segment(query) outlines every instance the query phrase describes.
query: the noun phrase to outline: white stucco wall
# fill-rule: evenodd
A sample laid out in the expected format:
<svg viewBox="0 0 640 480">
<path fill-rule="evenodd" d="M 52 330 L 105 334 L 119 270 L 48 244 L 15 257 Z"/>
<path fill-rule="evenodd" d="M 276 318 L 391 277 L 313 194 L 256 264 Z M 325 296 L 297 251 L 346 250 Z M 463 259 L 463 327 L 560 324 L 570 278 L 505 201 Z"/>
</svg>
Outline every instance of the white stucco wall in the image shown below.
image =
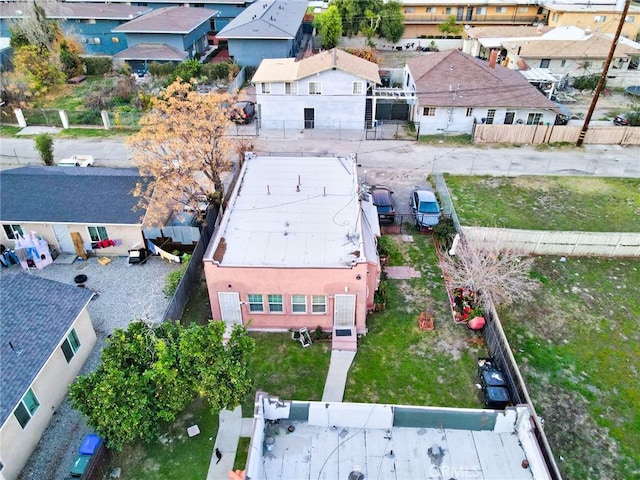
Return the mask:
<svg viewBox="0 0 640 480">
<path fill-rule="evenodd" d="M 414 112 L 414 117 L 415 121 L 420 123 L 420 135 L 448 134 L 471 134 L 474 122 L 481 123 L 483 118 L 487 118 L 489 108 L 485 107 L 479 107 L 473 108 L 470 116 L 467 116 L 467 107 L 437 107 L 435 116 L 423 116 L 424 106 L 417 106 Z M 515 112 L 513 124 L 517 124 L 519 120 L 526 124 L 529 113 L 542 113 L 541 123 L 545 124 L 549 123 L 554 124 L 556 116 L 555 112 L 536 109 L 519 110 L 502 107 L 495 107 L 496 112 L 493 123 L 497 125 L 504 124 L 505 117 L 508 111 Z"/>
<path fill-rule="evenodd" d="M 314 108 L 314 128 L 347 129 L 362 129 L 364 126 L 367 84 L 366 80 L 339 70 L 329 70 L 297 81 L 297 95 L 285 95 L 285 88 L 284 83 L 271 83 L 271 94 L 262 94 L 260 84 L 256 86 L 257 101 L 260 111 L 262 129 L 304 128 L 304 108 Z M 309 82 L 322 82 L 322 95 L 308 95 Z M 363 82 L 362 94 L 356 95 L 352 94 L 354 81 Z"/>
<path fill-rule="evenodd" d="M 73 325 L 59 342 L 56 348 L 30 386 L 41 405 L 23 430 L 15 416 L 11 414 L 0 429 L 0 457 L 4 463 L 3 475 L 8 480 L 13 480 L 17 478 L 55 412 L 62 402 L 67 392 L 68 386 L 74 381 L 96 342 L 96 336 L 86 307 L 80 314 Z M 72 328 L 75 328 L 81 346 L 69 364 L 65 359 L 61 346 Z"/>
</svg>

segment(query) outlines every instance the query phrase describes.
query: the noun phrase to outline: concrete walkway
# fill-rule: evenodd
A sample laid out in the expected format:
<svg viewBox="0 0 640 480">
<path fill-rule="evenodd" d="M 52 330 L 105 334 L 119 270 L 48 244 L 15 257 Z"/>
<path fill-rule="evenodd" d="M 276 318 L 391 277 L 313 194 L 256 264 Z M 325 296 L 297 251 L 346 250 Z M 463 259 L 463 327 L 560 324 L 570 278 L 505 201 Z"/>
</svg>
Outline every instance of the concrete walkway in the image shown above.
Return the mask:
<svg viewBox="0 0 640 480">
<path fill-rule="evenodd" d="M 228 472 L 232 471 L 237 451 L 240 436 L 250 438 L 253 418 L 242 418 L 241 406 L 237 406 L 233 411 L 225 410 L 219 413 L 219 427 L 206 480 L 228 480 Z M 221 452 L 222 457 L 219 463 L 215 453 L 217 448 Z"/>
<path fill-rule="evenodd" d="M 226 410 L 219 413 L 219 427 L 214 446 L 207 476 L 207 480 L 228 480 L 228 473 L 232 471 L 238 447 L 239 437 L 250 437 L 253 424 L 253 418 L 242 418 L 241 406 L 237 406 L 233 411 Z M 332 350 L 329 369 L 321 401 L 336 402 L 342 402 L 348 372 L 357 352 Z M 223 456 L 219 462 L 215 452 L 217 448 Z"/>
<path fill-rule="evenodd" d="M 332 350 L 329 369 L 322 397 L 322 401 L 333 402 L 342 402 L 345 388 L 348 371 L 356 354 L 354 351 L 350 351 Z"/>
</svg>

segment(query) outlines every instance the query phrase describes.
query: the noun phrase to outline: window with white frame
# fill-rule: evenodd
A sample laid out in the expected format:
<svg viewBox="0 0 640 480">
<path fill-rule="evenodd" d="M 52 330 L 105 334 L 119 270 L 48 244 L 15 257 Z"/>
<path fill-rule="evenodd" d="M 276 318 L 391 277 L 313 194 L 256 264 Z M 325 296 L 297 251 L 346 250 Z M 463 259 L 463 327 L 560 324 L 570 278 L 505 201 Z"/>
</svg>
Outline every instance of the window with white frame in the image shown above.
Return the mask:
<svg viewBox="0 0 640 480">
<path fill-rule="evenodd" d="M 561 67 L 565 67 L 566 65 L 567 60 L 566 59 L 562 59 L 564 60 L 561 60 L 561 64 L 560 65 Z"/>
<path fill-rule="evenodd" d="M 253 313 L 259 313 L 264 312 L 263 298 L 261 294 L 249 294 L 248 299 L 249 311 Z"/>
<path fill-rule="evenodd" d="M 291 295 L 291 307 L 293 313 L 306 313 L 307 306 L 306 303 L 306 295 Z"/>
<path fill-rule="evenodd" d="M 311 95 L 321 95 L 322 93 L 322 83 L 320 82 L 309 82 L 308 85 L 308 94 Z"/>
<path fill-rule="evenodd" d="M 270 313 L 281 313 L 284 311 L 283 304 L 283 296 L 280 294 L 268 294 L 268 309 Z"/>
<path fill-rule="evenodd" d="M 410 14 L 415 12 L 415 8 L 413 7 L 406 7 L 405 10 L 405 14 Z"/>
<path fill-rule="evenodd" d="M 528 115 L 526 124 L 529 125 L 536 125 L 540 123 L 542 118 L 542 113 L 529 113 Z"/>
<path fill-rule="evenodd" d="M 550 64 L 550 59 L 541 59 L 540 66 L 540 68 L 548 68 Z"/>
<path fill-rule="evenodd" d="M 466 112 L 465 116 L 467 117 L 471 117 L 473 113 L 473 109 L 472 107 L 468 107 L 466 110 Z"/>
<path fill-rule="evenodd" d="M 628 16 L 626 17 L 625 18 L 625 22 L 628 23 L 634 23 L 635 21 L 635 16 Z"/>
<path fill-rule="evenodd" d="M 263 82 L 261 83 L 260 84 L 260 89 L 262 94 L 271 94 L 271 85 L 272 84 Z"/>
<path fill-rule="evenodd" d="M 424 107 L 423 110 L 423 116 L 435 116 L 436 114 L 436 108 L 434 107 Z"/>
<path fill-rule="evenodd" d="M 72 329 L 67 337 L 62 344 L 61 347 L 67 362 L 69 364 L 79 349 L 81 345 L 75 329 Z"/>
<path fill-rule="evenodd" d="M 23 231 L 20 225 L 5 224 L 3 227 L 6 235 L 8 239 L 15 239 L 19 236 L 24 236 Z"/>
<path fill-rule="evenodd" d="M 597 23 L 601 23 L 606 22 L 607 17 L 604 15 L 599 15 L 594 17 L 594 22 Z"/>
<path fill-rule="evenodd" d="M 354 81 L 352 84 L 352 94 L 355 95 L 362 95 L 364 90 L 364 87 L 363 82 L 359 81 Z"/>
<path fill-rule="evenodd" d="M 24 396 L 14 411 L 14 415 L 23 429 L 25 428 L 38 409 L 40 404 L 36 396 L 31 388 L 30 388 Z"/>
<path fill-rule="evenodd" d="M 437 12 L 436 7 L 426 7 L 426 13 L 432 13 L 432 14 Z"/>
<path fill-rule="evenodd" d="M 517 8 L 517 12 L 520 13 L 527 13 L 529 9 L 529 7 L 525 6 L 520 6 Z"/>
<path fill-rule="evenodd" d="M 477 7 L 476 10 L 476 14 L 479 15 L 485 15 L 486 13 L 486 7 Z"/>
<path fill-rule="evenodd" d="M 489 109 L 487 113 L 487 115 L 485 123 L 488 124 L 493 124 L 496 112 L 496 110 L 494 109 Z"/>
<path fill-rule="evenodd" d="M 101 40 L 100 37 L 90 37 L 87 39 L 89 44 L 101 44 Z"/>
<path fill-rule="evenodd" d="M 100 226 L 89 226 L 88 231 L 92 242 L 97 242 L 109 239 L 108 233 L 106 227 Z"/>
<path fill-rule="evenodd" d="M 327 310 L 326 296 L 322 295 L 312 295 L 312 313 L 317 314 L 325 314 Z"/>
<path fill-rule="evenodd" d="M 297 82 L 285 82 L 285 94 L 288 95 L 297 95 L 298 91 L 297 84 Z"/>
<path fill-rule="evenodd" d="M 444 13 L 448 15 L 452 14 L 453 10 L 452 11 L 452 7 L 447 7 L 444 9 Z"/>
<path fill-rule="evenodd" d="M 559 12 L 558 14 L 557 12 L 553 14 L 552 19 L 553 22 L 558 22 L 559 20 Z"/>
<path fill-rule="evenodd" d="M 496 7 L 496 13 L 506 13 L 506 7 L 498 6 L 500 7 Z"/>
</svg>

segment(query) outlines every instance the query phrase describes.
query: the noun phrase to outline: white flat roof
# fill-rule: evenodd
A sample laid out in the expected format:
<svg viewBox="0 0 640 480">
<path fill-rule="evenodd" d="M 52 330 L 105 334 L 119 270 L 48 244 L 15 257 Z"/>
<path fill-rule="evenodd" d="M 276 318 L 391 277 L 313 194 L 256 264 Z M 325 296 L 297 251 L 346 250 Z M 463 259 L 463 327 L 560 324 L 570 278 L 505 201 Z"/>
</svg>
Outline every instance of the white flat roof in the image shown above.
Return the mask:
<svg viewBox="0 0 640 480">
<path fill-rule="evenodd" d="M 282 401 L 277 407 L 268 407 L 263 418 L 261 408 L 257 408 L 252 435 L 252 446 L 247 464 L 246 474 L 255 480 L 281 480 L 302 479 L 325 480 L 348 480 L 352 471 L 362 472 L 364 479 L 397 480 L 473 479 L 488 480 L 541 480 L 550 478 L 532 430 L 527 408 L 523 406 L 501 411 L 365 404 L 308 402 L 308 420 L 287 419 L 294 406 Z M 420 423 L 439 423 L 446 426 L 419 426 Z M 279 422 L 275 425 L 267 423 L 276 418 Z M 296 416 L 304 415 L 298 406 Z"/>
<path fill-rule="evenodd" d="M 217 233 L 206 254 L 208 258 L 215 258 L 223 266 L 329 267 L 351 266 L 352 262 L 364 259 L 361 223 L 362 219 L 358 194 L 357 173 L 354 159 L 343 157 L 305 157 L 301 158 L 279 157 L 256 157 L 246 160 L 239 181 Z M 214 255 L 221 238 L 224 238 L 225 248 Z"/>
</svg>

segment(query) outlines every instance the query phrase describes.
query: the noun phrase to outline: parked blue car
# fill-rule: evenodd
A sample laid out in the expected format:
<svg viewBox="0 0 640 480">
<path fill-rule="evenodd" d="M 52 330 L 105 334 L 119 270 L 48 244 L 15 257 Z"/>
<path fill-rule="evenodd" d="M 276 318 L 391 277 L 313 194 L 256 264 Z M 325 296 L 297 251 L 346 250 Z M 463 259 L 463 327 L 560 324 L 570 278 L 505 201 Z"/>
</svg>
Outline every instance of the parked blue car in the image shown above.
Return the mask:
<svg viewBox="0 0 640 480">
<path fill-rule="evenodd" d="M 426 189 L 417 189 L 412 192 L 410 200 L 410 205 L 414 214 L 416 227 L 421 228 L 432 228 L 439 223 L 441 216 L 441 210 L 434 192 Z"/>
</svg>

